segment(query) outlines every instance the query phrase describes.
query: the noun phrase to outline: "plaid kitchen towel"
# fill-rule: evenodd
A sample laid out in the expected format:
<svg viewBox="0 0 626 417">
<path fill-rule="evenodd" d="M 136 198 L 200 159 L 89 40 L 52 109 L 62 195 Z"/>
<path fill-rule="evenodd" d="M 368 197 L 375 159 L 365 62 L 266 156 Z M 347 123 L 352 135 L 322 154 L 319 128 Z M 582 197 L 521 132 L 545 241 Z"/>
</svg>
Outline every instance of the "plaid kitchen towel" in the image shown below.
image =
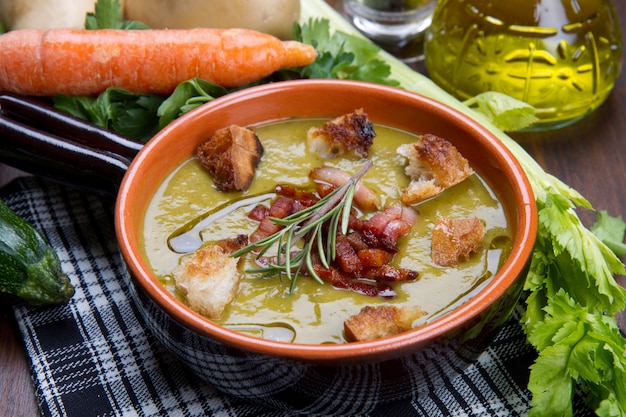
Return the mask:
<svg viewBox="0 0 626 417">
<path fill-rule="evenodd" d="M 75 296 L 67 305 L 49 308 L 16 307 L 14 312 L 24 339 L 33 376 L 38 403 L 43 416 L 89 417 L 94 416 L 218 416 L 241 417 L 283 417 L 284 413 L 266 409 L 225 395 L 195 377 L 161 346 L 149 332 L 122 282 L 122 264 L 113 227 L 113 201 L 87 194 L 33 177 L 16 179 L 0 191 L 0 195 L 10 207 L 41 230 L 58 253 L 64 270 L 76 287 Z M 528 368 L 533 359 L 533 350 L 527 345 L 519 323 L 520 307 L 497 338 L 474 365 L 427 397 L 386 406 L 372 411 L 367 416 L 425 416 L 524 416 L 528 410 L 531 397 L 527 390 Z M 575 408 L 578 416 L 591 415 L 577 396 Z"/>
</svg>

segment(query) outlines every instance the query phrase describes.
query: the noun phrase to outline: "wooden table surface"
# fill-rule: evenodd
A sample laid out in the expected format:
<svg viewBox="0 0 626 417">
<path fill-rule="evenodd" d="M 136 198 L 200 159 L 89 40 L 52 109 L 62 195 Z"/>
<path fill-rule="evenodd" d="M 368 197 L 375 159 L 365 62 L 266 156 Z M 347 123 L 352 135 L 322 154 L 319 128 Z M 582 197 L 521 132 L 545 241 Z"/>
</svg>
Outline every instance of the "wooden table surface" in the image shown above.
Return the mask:
<svg viewBox="0 0 626 417">
<path fill-rule="evenodd" d="M 579 191 L 598 209 L 606 210 L 612 215 L 626 217 L 626 71 L 623 71 L 607 101 L 596 111 L 576 124 L 558 130 L 540 133 L 513 135 L 544 168 L 548 172 L 560 178 Z M 0 416 L 29 417 L 39 415 L 23 342 L 10 308 L 0 306 Z M 621 21 L 626 25 L 626 1 L 613 1 Z M 580 212 L 580 216 L 588 227 L 593 222 L 594 214 L 590 212 Z M 623 277 L 618 277 L 622 282 L 626 282 Z M 418 64 L 417 69 L 423 71 Z"/>
</svg>

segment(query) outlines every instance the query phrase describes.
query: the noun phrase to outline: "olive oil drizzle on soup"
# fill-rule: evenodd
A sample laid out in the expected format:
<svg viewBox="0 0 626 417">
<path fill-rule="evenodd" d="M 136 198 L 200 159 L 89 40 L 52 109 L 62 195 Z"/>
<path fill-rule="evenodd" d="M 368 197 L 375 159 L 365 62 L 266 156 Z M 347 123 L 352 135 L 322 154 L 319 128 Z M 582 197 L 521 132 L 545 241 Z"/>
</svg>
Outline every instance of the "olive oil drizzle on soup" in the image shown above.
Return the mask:
<svg viewBox="0 0 626 417">
<path fill-rule="evenodd" d="M 401 237 L 398 243 L 400 251 L 392 262 L 398 266 L 416 270 L 419 274 L 418 280 L 401 283 L 391 283 L 398 295 L 392 299 L 367 296 L 333 288 L 330 284 L 321 285 L 305 275 L 299 275 L 294 293 L 289 292 L 290 281 L 284 277 L 261 278 L 248 273 L 242 279 L 238 295 L 216 322 L 237 330 L 264 338 L 299 343 L 344 343 L 343 321 L 365 306 L 387 304 L 419 306 L 428 314 L 414 322 L 416 326 L 438 317 L 468 299 L 488 281 L 508 255 L 511 245 L 511 235 L 501 203 L 477 173 L 434 198 L 414 206 L 420 214 L 409 236 Z M 182 255 L 169 249 L 168 240 L 181 226 L 195 222 L 230 201 L 271 192 L 277 184 L 289 184 L 302 189 L 312 189 L 308 174 L 312 168 L 322 165 L 334 166 L 353 174 L 363 165 L 363 161 L 353 157 L 325 159 L 317 154 L 308 152 L 306 145 L 306 132 L 310 126 L 319 126 L 323 120 L 287 120 L 253 128 L 264 146 L 265 152 L 250 189 L 244 193 L 224 193 L 216 190 L 209 175 L 195 158 L 188 160 L 169 176 L 154 197 L 147 212 L 144 227 L 145 256 L 162 283 L 177 296 L 171 273 Z M 375 124 L 376 137 L 369 153 L 374 164 L 362 181 L 380 194 L 383 205 L 397 202 L 400 191 L 408 184 L 404 158 L 395 154 L 399 144 L 416 142 L 416 135 Z M 486 235 L 481 249 L 456 267 L 441 267 L 433 263 L 430 256 L 431 230 L 438 216 L 457 218 L 477 217 L 485 223 Z M 258 223 L 247 218 L 252 206 L 240 208 L 210 224 L 201 234 L 203 241 L 208 242 L 254 231 Z M 256 267 L 248 256 L 241 266 L 242 271 Z"/>
</svg>

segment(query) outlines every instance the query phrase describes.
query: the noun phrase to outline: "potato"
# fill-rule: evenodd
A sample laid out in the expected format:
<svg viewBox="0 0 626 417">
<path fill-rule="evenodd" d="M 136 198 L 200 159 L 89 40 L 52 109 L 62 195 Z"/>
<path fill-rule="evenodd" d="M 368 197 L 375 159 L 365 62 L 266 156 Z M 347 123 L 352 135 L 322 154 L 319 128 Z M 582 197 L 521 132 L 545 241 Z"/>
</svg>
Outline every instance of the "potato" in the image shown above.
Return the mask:
<svg viewBox="0 0 626 417">
<path fill-rule="evenodd" d="M 4 24 L 6 29 L 14 30 L 18 29 L 33 28 L 47 29 L 52 28 L 84 28 L 86 13 L 94 11 L 95 0 L 0 0 L 0 21 Z"/>
<path fill-rule="evenodd" d="M 124 11 L 126 19 L 140 21 L 154 28 L 166 28 L 181 29 L 197 27 L 206 27 L 223 28 L 236 27 L 252 29 L 271 34 L 282 39 L 287 39 L 291 38 L 292 23 L 300 17 L 300 0 L 135 0 L 125 0 L 125 6 Z"/>
</svg>

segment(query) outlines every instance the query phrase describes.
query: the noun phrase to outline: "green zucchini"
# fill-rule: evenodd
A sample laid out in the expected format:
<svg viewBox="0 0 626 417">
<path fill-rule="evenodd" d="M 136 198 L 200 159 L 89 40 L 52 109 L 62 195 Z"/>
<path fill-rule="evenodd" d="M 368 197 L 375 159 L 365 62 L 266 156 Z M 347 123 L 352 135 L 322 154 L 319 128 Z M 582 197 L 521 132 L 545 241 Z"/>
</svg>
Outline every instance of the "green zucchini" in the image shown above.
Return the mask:
<svg viewBox="0 0 626 417">
<path fill-rule="evenodd" d="M 0 199 L 0 301 L 15 304 L 26 304 L 35 306 L 66 303 L 73 295 L 75 290 L 68 277 L 62 272 L 58 255 L 37 229 L 10 209 L 4 202 Z"/>
</svg>

